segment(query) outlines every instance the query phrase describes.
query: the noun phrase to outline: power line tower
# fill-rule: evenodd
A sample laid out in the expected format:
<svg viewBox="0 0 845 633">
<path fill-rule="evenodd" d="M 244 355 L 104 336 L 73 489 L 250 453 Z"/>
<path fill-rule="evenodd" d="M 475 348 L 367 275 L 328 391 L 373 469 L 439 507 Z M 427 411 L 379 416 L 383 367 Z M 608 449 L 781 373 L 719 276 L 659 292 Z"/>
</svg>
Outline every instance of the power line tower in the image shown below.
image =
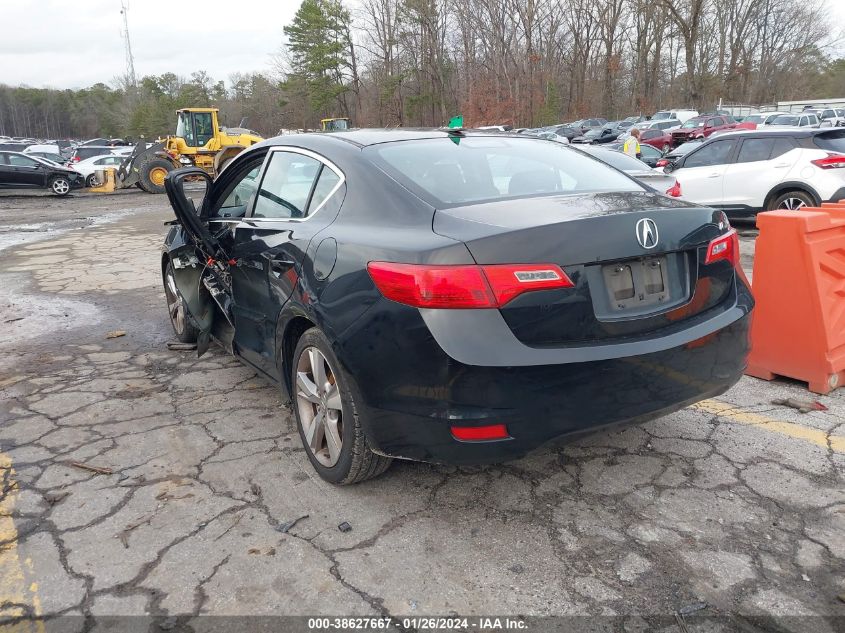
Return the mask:
<svg viewBox="0 0 845 633">
<path fill-rule="evenodd" d="M 127 81 L 132 88 L 137 88 L 137 82 L 134 65 L 134 58 L 132 53 L 129 32 L 127 15 L 128 7 L 124 0 L 121 0 L 121 13 L 123 20 L 124 29 L 122 34 L 125 41 L 126 73 Z"/>
</svg>

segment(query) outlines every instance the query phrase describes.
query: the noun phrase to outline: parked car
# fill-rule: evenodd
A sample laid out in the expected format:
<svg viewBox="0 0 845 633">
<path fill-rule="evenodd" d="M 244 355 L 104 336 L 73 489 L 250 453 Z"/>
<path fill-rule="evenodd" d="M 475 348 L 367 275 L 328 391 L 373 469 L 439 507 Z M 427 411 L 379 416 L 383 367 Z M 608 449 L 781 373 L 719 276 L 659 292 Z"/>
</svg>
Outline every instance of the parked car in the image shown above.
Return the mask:
<svg viewBox="0 0 845 633">
<path fill-rule="evenodd" d="M 675 178 L 661 170 L 652 168 L 642 161 L 620 151 L 596 146 L 584 146 L 579 149 L 625 173 L 658 192 L 673 197 L 681 197 L 681 187 Z"/>
<path fill-rule="evenodd" d="M 808 110 L 804 113 L 811 113 L 816 115 L 821 122 L 826 122 L 833 127 L 840 127 L 845 126 L 845 109 L 839 108 L 822 108 L 818 109 Z"/>
<path fill-rule="evenodd" d="M 97 171 L 112 167 L 116 169 L 124 159 L 124 157 L 116 154 L 95 156 L 78 162 L 73 164 L 74 169 L 83 175 L 86 187 L 93 187 L 102 184 L 98 178 Z"/>
<path fill-rule="evenodd" d="M 666 120 L 669 119 L 677 120 L 683 123 L 691 119 L 699 116 L 699 112 L 695 110 L 685 109 L 678 110 L 662 110 L 655 113 L 651 118 L 652 121 Z"/>
<path fill-rule="evenodd" d="M 570 142 L 566 136 L 562 136 L 552 132 L 545 131 L 540 133 L 535 136 L 542 139 L 551 140 L 565 144 L 569 144 Z"/>
<path fill-rule="evenodd" d="M 82 175 L 70 169 L 36 157 L 16 152 L 0 151 L 0 188 L 26 189 L 31 188 L 47 188 L 55 195 L 62 196 L 67 195 L 72 189 L 83 185 Z"/>
<path fill-rule="evenodd" d="M 201 354 L 213 339 L 288 393 L 306 454 L 320 476 L 333 483 L 354 483 L 382 473 L 393 457 L 460 464 L 497 462 L 517 457 L 555 438 L 611 424 L 641 422 L 724 392 L 740 379 L 745 369 L 753 298 L 739 266 L 738 242 L 723 213 L 652 192 L 628 176 L 567 146 L 520 136 L 443 131 L 361 130 L 277 137 L 242 151 L 210 186 L 197 212 L 183 187 L 187 180 L 211 178 L 195 166 L 170 172 L 165 186 L 178 221 L 167 234 L 160 264 L 169 313 L 178 339 L 197 342 Z M 235 193 L 245 180 L 259 184 L 253 196 Z"/>
<path fill-rule="evenodd" d="M 671 148 L 672 138 L 671 132 L 657 128 L 642 130 L 640 137 L 640 145 L 646 144 L 654 147 L 666 153 Z"/>
<path fill-rule="evenodd" d="M 581 135 L 580 129 L 577 129 L 570 125 L 559 125 L 557 126 L 551 126 L 543 129 L 547 132 L 552 132 L 559 136 L 564 136 L 571 142 L 576 137 Z"/>
<path fill-rule="evenodd" d="M 49 152 L 24 152 L 26 155 L 38 157 L 64 166 L 67 162 L 66 158 L 60 154 Z"/>
<path fill-rule="evenodd" d="M 640 147 L 641 152 L 640 156 L 640 160 L 653 168 L 657 167 L 657 162 L 664 156 L 662 151 L 648 144 L 641 144 Z"/>
<path fill-rule="evenodd" d="M 788 128 L 769 127 L 762 130 L 734 132 L 711 139 L 664 168 L 681 182 L 686 199 L 725 210 L 729 215 L 748 216 L 762 210 L 787 209 L 791 210 L 845 199 L 845 130 L 833 128 Z"/>
<path fill-rule="evenodd" d="M 646 130 L 671 130 L 680 126 L 681 122 L 676 119 L 662 119 L 664 120 L 650 121 L 646 121 L 634 126 L 642 132 Z M 619 136 L 620 139 L 627 138 L 632 128 L 629 128 L 626 132 Z"/>
<path fill-rule="evenodd" d="M 580 121 L 575 121 L 572 125 L 576 130 L 580 130 L 580 134 L 583 135 L 590 130 L 604 127 L 606 120 L 598 118 L 592 118 L 590 119 L 584 119 Z"/>
<path fill-rule="evenodd" d="M 579 144 L 598 144 L 609 143 L 615 141 L 620 133 L 618 129 L 612 127 L 604 126 L 600 128 L 593 128 L 589 130 L 584 134 L 576 137 L 572 139 L 572 143 Z"/>
<path fill-rule="evenodd" d="M 703 142 L 703 139 L 697 139 L 680 145 L 672 149 L 658 160 L 655 166 L 659 168 L 662 168 L 676 161 L 681 157 L 700 146 Z"/>
<path fill-rule="evenodd" d="M 39 144 L 28 145 L 23 151 L 23 153 L 46 152 L 56 155 L 61 155 L 61 148 L 57 144 L 49 143 L 37 143 Z"/>
<path fill-rule="evenodd" d="M 652 168 L 657 167 L 657 163 L 663 155 L 661 151 L 650 145 L 641 143 L 640 148 L 641 152 L 639 160 L 640 160 Z M 618 140 L 613 143 L 605 145 L 602 147 L 618 151 L 624 151 L 624 143 Z"/>
<path fill-rule="evenodd" d="M 805 127 L 820 127 L 820 121 L 815 113 L 809 112 L 805 112 L 800 114 L 784 114 L 776 117 L 767 125 L 774 126 Z"/>
<path fill-rule="evenodd" d="M 690 119 L 685 122 L 677 129 L 672 130 L 671 134 L 672 138 L 671 146 L 676 146 L 694 139 L 708 138 L 712 134 L 717 131 L 736 128 L 736 124 L 728 117 L 707 115 Z"/>
<path fill-rule="evenodd" d="M 105 146 L 79 145 L 74 151 L 69 162 L 74 165 L 86 159 L 98 156 L 102 156 L 110 154 L 121 155 L 131 153 L 132 147 Z"/>
</svg>

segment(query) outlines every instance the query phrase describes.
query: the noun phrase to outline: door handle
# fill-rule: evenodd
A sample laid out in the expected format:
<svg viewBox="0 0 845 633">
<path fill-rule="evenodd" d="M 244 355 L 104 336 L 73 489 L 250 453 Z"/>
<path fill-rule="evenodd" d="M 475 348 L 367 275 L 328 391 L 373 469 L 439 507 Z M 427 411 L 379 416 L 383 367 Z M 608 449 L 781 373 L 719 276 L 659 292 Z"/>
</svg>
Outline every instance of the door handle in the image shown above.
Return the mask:
<svg viewBox="0 0 845 633">
<path fill-rule="evenodd" d="M 721 174 L 719 173 L 713 173 L 708 176 L 708 178 L 716 178 L 720 177 Z"/>
<path fill-rule="evenodd" d="M 784 168 L 789 167 L 789 164 L 787 163 L 782 163 L 774 165 L 775 168 Z"/>
</svg>

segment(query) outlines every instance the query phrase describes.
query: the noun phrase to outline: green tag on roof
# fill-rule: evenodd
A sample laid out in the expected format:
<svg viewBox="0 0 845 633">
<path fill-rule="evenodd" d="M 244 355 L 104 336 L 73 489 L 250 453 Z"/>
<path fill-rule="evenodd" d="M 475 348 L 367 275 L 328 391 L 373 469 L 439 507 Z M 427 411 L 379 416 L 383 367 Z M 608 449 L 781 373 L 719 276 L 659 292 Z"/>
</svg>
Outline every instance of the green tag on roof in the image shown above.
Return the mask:
<svg viewBox="0 0 845 633">
<path fill-rule="evenodd" d="M 451 118 L 448 125 L 449 128 L 463 128 L 463 115 L 459 115 Z"/>
</svg>

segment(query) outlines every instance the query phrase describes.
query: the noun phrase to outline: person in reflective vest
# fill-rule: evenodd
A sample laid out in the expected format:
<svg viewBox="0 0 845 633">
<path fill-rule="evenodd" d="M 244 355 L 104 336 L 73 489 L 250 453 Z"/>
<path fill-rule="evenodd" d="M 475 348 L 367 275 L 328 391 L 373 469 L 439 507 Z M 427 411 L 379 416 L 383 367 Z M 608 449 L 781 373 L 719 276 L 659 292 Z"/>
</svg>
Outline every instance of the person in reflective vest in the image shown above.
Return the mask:
<svg viewBox="0 0 845 633">
<path fill-rule="evenodd" d="M 623 152 L 635 158 L 641 158 L 641 150 L 639 140 L 640 136 L 640 132 L 637 128 L 633 128 L 630 133 L 630 135 L 626 140 L 623 146 Z"/>
</svg>

